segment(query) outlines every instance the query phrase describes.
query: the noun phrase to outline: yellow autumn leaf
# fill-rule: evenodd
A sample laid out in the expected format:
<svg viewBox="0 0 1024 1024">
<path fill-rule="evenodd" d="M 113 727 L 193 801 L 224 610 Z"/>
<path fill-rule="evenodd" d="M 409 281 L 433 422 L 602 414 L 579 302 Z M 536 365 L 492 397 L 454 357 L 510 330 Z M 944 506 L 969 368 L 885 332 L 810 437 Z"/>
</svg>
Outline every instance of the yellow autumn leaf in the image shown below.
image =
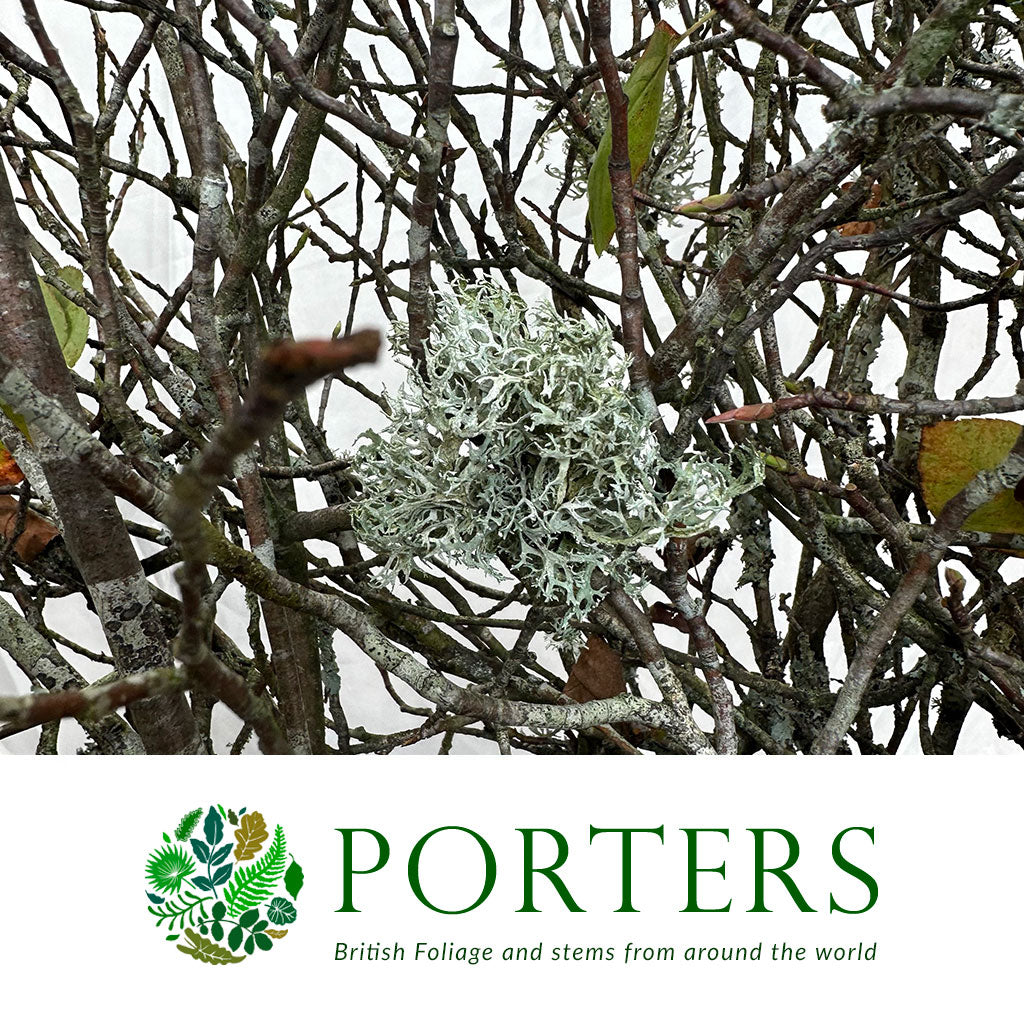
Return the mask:
<svg viewBox="0 0 1024 1024">
<path fill-rule="evenodd" d="M 923 429 L 918 468 L 927 509 L 935 515 L 981 471 L 992 469 L 999 465 L 1010 451 L 1020 435 L 1021 425 L 1007 420 L 980 418 L 939 422 Z M 982 532 L 1024 534 L 1024 504 L 1017 500 L 1014 490 L 1007 490 L 975 510 L 964 523 L 964 529 Z"/>
</svg>

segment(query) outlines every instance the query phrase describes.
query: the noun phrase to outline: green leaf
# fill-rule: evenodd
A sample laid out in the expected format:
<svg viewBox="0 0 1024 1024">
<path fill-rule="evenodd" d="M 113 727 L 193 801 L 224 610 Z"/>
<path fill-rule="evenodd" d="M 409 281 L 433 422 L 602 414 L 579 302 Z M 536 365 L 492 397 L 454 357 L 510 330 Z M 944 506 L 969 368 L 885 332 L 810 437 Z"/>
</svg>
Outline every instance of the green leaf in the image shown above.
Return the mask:
<svg viewBox="0 0 1024 1024">
<path fill-rule="evenodd" d="M 623 89 L 628 101 L 628 140 L 632 182 L 636 181 L 652 150 L 662 107 L 665 81 L 671 52 L 684 37 L 669 26 L 667 22 L 661 21 L 656 27 L 643 54 L 637 61 Z M 595 250 L 599 256 L 606 248 L 615 232 L 615 224 L 609 166 L 612 144 L 612 130 L 610 121 L 597 149 L 588 180 L 589 218 Z"/>
<path fill-rule="evenodd" d="M 271 845 L 261 858 L 254 863 L 237 869 L 232 880 L 225 890 L 224 897 L 229 909 L 229 915 L 233 917 L 240 911 L 256 907 L 268 899 L 284 871 L 286 854 L 284 832 L 279 824 L 275 830 L 275 837 Z"/>
<path fill-rule="evenodd" d="M 244 946 L 244 950 L 246 954 L 253 954 L 255 946 L 254 936 L 250 935 L 245 941 Z"/>
<path fill-rule="evenodd" d="M 249 929 L 256 922 L 259 916 L 259 912 L 258 909 L 251 909 L 242 914 L 238 922 L 241 927 Z"/>
<path fill-rule="evenodd" d="M 26 439 L 31 440 L 26 421 L 23 416 L 13 410 L 13 408 L 6 403 L 0 402 L 0 410 L 23 435 Z"/>
<path fill-rule="evenodd" d="M 304 884 L 304 874 L 302 868 L 293 857 L 292 862 L 285 874 L 284 880 L 285 888 L 293 900 L 296 899 Z"/>
<path fill-rule="evenodd" d="M 204 832 L 208 843 L 211 849 L 217 846 L 223 838 L 223 819 L 212 806 L 204 821 Z"/>
<path fill-rule="evenodd" d="M 187 918 L 188 924 L 195 924 L 202 915 L 203 910 L 202 906 L 211 896 L 197 896 L 186 891 L 181 894 L 176 900 L 169 900 L 159 907 L 147 907 L 148 911 L 158 919 L 156 923 L 158 927 L 166 923 L 170 929 L 183 927 Z"/>
<path fill-rule="evenodd" d="M 219 921 L 214 921 L 210 927 L 211 938 L 218 942 L 222 941 L 224 934 L 223 924 Z"/>
<path fill-rule="evenodd" d="M 267 935 L 263 933 L 258 933 L 253 936 L 256 946 L 265 951 L 269 951 L 273 945 L 272 939 Z"/>
<path fill-rule="evenodd" d="M 180 841 L 185 841 L 189 838 L 197 825 L 202 815 L 202 808 L 197 808 L 183 816 L 175 831 L 175 837 Z"/>
<path fill-rule="evenodd" d="M 237 951 L 242 942 L 243 936 L 243 929 L 239 926 L 235 926 L 229 934 L 228 939 L 229 948 L 233 951 Z"/>
<path fill-rule="evenodd" d="M 923 429 L 919 459 L 919 472 L 926 505 L 933 514 L 938 515 L 946 504 L 981 471 L 995 468 L 1007 455 L 1021 434 L 1021 425 L 1012 421 L 986 418 L 938 422 Z M 975 510 L 964 522 L 964 529 L 996 533 L 1024 534 L 1024 504 L 1018 499 L 1019 485 L 1017 490 L 1011 489 L 1001 493 Z"/>
<path fill-rule="evenodd" d="M 234 843 L 228 842 L 220 847 L 217 851 L 212 854 L 209 862 L 211 866 L 215 866 L 223 862 L 227 857 L 233 848 Z"/>
<path fill-rule="evenodd" d="M 84 351 L 88 335 L 90 315 L 84 309 L 67 298 L 59 291 L 40 278 L 40 283 L 45 303 L 66 363 L 70 367 L 74 367 Z M 68 285 L 71 290 L 84 295 L 83 273 L 80 268 L 68 266 L 60 269 L 57 276 Z"/>
<path fill-rule="evenodd" d="M 166 847 L 153 851 L 146 865 L 146 877 L 150 885 L 159 893 L 174 894 L 179 891 L 184 880 L 196 867 L 195 862 L 182 846 L 168 845 Z"/>
<path fill-rule="evenodd" d="M 199 961 L 218 965 L 241 962 L 245 957 L 235 956 L 230 952 L 209 939 L 204 938 L 191 929 L 185 928 L 185 935 L 192 946 L 178 945 L 177 949 Z"/>
<path fill-rule="evenodd" d="M 281 897 L 275 897 L 268 906 L 267 911 L 267 916 L 271 922 L 277 925 L 287 925 L 293 923 L 296 919 L 297 913 L 293 904 L 289 901 Z"/>
<path fill-rule="evenodd" d="M 228 863 L 219 868 L 212 876 L 212 882 L 214 886 L 218 886 L 222 885 L 229 879 L 234 868 L 234 864 Z"/>
</svg>

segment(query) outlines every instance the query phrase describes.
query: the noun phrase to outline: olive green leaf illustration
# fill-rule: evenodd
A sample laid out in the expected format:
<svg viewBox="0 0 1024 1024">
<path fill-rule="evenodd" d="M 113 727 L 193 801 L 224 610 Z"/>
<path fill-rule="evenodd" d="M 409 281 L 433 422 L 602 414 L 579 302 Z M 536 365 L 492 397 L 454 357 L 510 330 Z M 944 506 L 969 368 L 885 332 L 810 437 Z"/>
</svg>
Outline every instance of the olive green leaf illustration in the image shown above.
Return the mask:
<svg viewBox="0 0 1024 1024">
<path fill-rule="evenodd" d="M 285 845 L 285 835 L 280 825 L 275 828 L 275 837 L 267 852 L 257 861 L 250 866 L 240 867 L 223 893 L 227 904 L 229 915 L 235 917 L 238 911 L 256 907 L 270 897 L 272 891 L 284 872 L 286 852 Z"/>
<path fill-rule="evenodd" d="M 176 893 L 180 890 L 183 880 L 196 868 L 196 863 L 183 847 L 176 845 L 169 845 L 153 852 L 146 866 L 146 876 L 150 885 L 159 892 Z"/>
<path fill-rule="evenodd" d="M 253 811 L 243 816 L 239 828 L 235 830 L 235 837 L 238 842 L 233 853 L 237 862 L 252 860 L 269 837 L 265 821 L 261 813 Z"/>
<path fill-rule="evenodd" d="M 266 930 L 266 934 L 278 940 L 284 937 L 288 934 L 288 930 L 283 928 L 283 930 L 267 928 Z"/>
<path fill-rule="evenodd" d="M 198 823 L 202 815 L 202 808 L 196 808 L 196 809 L 184 815 L 175 831 L 175 836 L 179 841 L 183 842 L 189 839 Z"/>
<path fill-rule="evenodd" d="M 186 928 L 184 933 L 193 946 L 179 945 L 176 948 L 197 960 L 216 965 L 241 962 L 245 957 L 235 956 L 228 950 L 201 936 L 191 929 Z"/>
</svg>

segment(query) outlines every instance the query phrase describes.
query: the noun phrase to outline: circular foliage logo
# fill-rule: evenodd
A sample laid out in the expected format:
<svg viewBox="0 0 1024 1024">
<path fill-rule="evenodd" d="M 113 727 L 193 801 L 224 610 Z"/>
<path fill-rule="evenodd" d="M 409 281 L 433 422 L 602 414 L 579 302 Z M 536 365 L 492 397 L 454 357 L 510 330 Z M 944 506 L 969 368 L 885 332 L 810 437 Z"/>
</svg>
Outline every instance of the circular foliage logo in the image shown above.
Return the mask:
<svg viewBox="0 0 1024 1024">
<path fill-rule="evenodd" d="M 162 845 L 150 852 L 145 871 L 150 912 L 158 928 L 167 928 L 166 941 L 177 943 L 176 949 L 196 960 L 215 965 L 238 963 L 259 951 L 269 951 L 287 935 L 298 914 L 295 903 L 305 880 L 299 863 L 288 854 L 284 829 L 278 824 L 272 830 L 261 813 L 243 808 L 237 813 L 218 804 L 205 809 L 198 808 L 185 814 L 171 836 L 164 832 Z M 201 825 L 201 838 L 193 835 Z"/>
</svg>

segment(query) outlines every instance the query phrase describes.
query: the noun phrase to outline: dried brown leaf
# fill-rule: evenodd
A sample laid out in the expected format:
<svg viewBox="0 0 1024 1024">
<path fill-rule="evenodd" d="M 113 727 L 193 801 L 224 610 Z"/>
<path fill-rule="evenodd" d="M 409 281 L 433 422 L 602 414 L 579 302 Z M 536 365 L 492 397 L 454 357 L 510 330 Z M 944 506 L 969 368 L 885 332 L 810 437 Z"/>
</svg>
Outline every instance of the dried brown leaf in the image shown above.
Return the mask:
<svg viewBox="0 0 1024 1024">
<path fill-rule="evenodd" d="M 13 456 L 7 448 L 0 444 L 0 485 L 7 486 L 16 485 L 24 480 L 24 475 Z"/>
<path fill-rule="evenodd" d="M 625 692 L 626 688 L 621 658 L 603 639 L 593 634 L 588 640 L 571 671 L 564 691 L 566 695 L 580 703 L 612 697 Z"/>
<path fill-rule="evenodd" d="M 26 564 L 30 563 L 43 552 L 59 533 L 55 526 L 46 519 L 29 509 L 26 514 L 23 528 L 14 540 L 14 550 L 19 559 Z M 0 495 L 0 535 L 6 538 L 12 537 L 18 528 L 18 500 L 9 495 Z"/>
<path fill-rule="evenodd" d="M 706 423 L 721 423 L 733 421 L 738 422 L 750 422 L 772 418 L 775 414 L 775 408 L 774 403 L 767 402 L 747 405 L 735 408 L 706 419 Z"/>
<path fill-rule="evenodd" d="M 877 230 L 878 221 L 853 221 L 839 225 L 838 230 L 839 234 L 847 237 L 871 234 Z M 881 203 L 881 186 L 876 182 L 871 188 L 871 193 L 868 201 L 863 204 L 863 209 L 874 209 L 879 207 Z M 842 186 L 843 191 L 850 189 L 851 183 L 847 183 Z"/>
</svg>

